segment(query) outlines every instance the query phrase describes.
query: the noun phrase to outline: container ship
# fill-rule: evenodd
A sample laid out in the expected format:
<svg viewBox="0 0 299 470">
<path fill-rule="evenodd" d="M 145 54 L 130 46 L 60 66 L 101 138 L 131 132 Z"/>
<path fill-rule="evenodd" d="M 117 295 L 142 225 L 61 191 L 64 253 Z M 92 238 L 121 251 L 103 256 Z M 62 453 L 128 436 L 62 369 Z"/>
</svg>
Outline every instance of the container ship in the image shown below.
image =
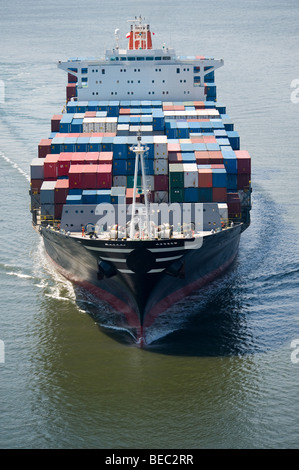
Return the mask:
<svg viewBox="0 0 299 470">
<path fill-rule="evenodd" d="M 30 185 L 31 209 L 33 225 L 43 238 L 46 253 L 63 275 L 74 283 L 86 289 L 121 313 L 119 322 L 131 329 L 138 343 L 146 342 L 146 329 L 169 307 L 221 274 L 229 267 L 237 255 L 241 233 L 250 225 L 251 193 L 251 159 L 248 151 L 240 149 L 240 138 L 224 106 L 216 100 L 215 70 L 223 65 L 223 60 L 202 56 L 177 56 L 174 49 L 167 47 L 153 48 L 153 32 L 141 17 L 135 17 L 126 36 L 128 44 L 126 49 L 120 49 L 120 31 L 115 29 L 114 48 L 107 50 L 103 58 L 71 58 L 57 66 L 67 73 L 66 102 L 61 113 L 52 117 L 48 138 L 40 140 L 37 156 L 30 165 L 31 181 Z"/>
</svg>

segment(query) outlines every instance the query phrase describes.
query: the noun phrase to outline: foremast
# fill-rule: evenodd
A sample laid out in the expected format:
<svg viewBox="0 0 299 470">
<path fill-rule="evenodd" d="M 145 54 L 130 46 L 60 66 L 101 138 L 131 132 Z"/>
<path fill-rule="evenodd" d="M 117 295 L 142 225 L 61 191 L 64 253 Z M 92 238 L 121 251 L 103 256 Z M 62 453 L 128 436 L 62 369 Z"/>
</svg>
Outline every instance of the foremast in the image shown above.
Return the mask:
<svg viewBox="0 0 299 470">
<path fill-rule="evenodd" d="M 145 171 L 144 162 L 144 153 L 150 149 L 141 145 L 141 134 L 139 130 L 137 137 L 137 146 L 130 147 L 130 150 L 135 152 L 135 158 L 134 181 L 132 212 L 130 226 L 130 239 L 135 239 L 135 228 L 136 206 L 136 198 L 137 184 L 138 172 L 139 160 L 140 160 L 142 176 L 142 188 L 144 196 L 145 208 L 145 213 L 138 214 L 140 229 L 144 226 L 145 230 L 145 234 L 147 238 L 151 238 L 150 223 L 150 219 L 148 197 L 148 192 L 147 188 Z"/>
</svg>

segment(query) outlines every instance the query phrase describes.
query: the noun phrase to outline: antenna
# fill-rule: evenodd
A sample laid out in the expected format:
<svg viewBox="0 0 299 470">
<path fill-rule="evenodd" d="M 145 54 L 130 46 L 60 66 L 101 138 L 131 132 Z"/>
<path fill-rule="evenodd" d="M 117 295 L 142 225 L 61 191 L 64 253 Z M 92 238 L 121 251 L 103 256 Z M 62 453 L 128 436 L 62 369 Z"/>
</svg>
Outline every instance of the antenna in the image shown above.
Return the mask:
<svg viewBox="0 0 299 470">
<path fill-rule="evenodd" d="M 115 29 L 115 33 L 116 47 L 117 51 L 119 48 L 119 29 Z"/>
</svg>

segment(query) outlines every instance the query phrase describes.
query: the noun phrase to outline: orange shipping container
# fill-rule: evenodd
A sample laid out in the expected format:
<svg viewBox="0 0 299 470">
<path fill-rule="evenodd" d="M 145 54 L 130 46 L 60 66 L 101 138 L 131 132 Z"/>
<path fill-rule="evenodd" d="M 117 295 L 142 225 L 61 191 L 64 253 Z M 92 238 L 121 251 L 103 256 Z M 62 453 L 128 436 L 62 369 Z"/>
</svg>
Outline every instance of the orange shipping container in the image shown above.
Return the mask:
<svg viewBox="0 0 299 470">
<path fill-rule="evenodd" d="M 201 188 L 207 187 L 211 188 L 212 186 L 212 171 L 213 170 L 204 168 L 202 169 L 198 169 L 198 187 L 203 187 Z"/>
</svg>

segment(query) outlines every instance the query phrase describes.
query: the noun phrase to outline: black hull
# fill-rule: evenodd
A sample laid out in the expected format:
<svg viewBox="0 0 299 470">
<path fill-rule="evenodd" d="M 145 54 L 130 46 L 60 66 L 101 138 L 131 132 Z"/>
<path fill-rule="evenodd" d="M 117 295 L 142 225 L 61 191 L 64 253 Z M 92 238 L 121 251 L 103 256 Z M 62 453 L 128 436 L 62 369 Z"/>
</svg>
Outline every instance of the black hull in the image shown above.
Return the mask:
<svg viewBox="0 0 299 470">
<path fill-rule="evenodd" d="M 151 325 L 159 314 L 165 311 L 172 305 L 192 292 L 206 284 L 219 275 L 232 263 L 238 251 L 239 242 L 243 225 L 239 225 L 204 237 L 201 245 L 194 239 L 187 240 L 179 239 L 152 241 L 108 241 L 69 237 L 62 233 L 46 228 L 41 229 L 46 251 L 61 273 L 71 281 L 85 288 L 123 314 L 124 322 L 131 328 L 135 328 L 138 336 L 143 335 L 143 329 Z"/>
</svg>

